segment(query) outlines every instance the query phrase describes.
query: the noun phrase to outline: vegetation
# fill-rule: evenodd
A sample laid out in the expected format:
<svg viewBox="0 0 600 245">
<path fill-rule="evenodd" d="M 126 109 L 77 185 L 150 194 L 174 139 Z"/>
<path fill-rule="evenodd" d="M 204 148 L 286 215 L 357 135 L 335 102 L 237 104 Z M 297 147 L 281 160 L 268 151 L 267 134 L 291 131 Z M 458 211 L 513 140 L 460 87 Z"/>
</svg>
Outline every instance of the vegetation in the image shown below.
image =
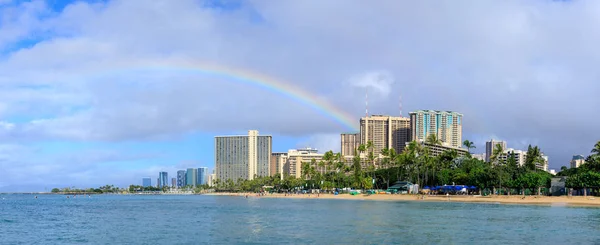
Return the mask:
<svg viewBox="0 0 600 245">
<path fill-rule="evenodd" d="M 332 190 L 336 188 L 373 189 L 386 189 L 396 181 L 409 181 L 423 186 L 462 185 L 474 186 L 482 193 L 502 194 L 506 195 L 545 194 L 550 186 L 552 174 L 538 168 L 544 164 L 540 148 L 536 146 L 528 146 L 527 155 L 523 166 L 518 165 L 513 152 L 506 153 L 500 144 L 495 146 L 489 163 L 468 156 L 459 156 L 455 150 L 449 150 L 437 156 L 432 156 L 428 147 L 413 141 L 407 145 L 403 152 L 398 153 L 391 149 L 385 149 L 380 152 L 380 157 L 376 157 L 373 151 L 374 146 L 370 142 L 365 145 L 361 145 L 357 148 L 351 165 L 346 165 L 343 161 L 343 157 L 331 151 L 325 153 L 322 162 L 303 163 L 301 178 L 297 179 L 292 176 L 285 176 L 259 177 L 252 180 L 239 180 L 235 182 L 231 180 L 223 182 L 217 181 L 214 188 L 218 191 L 259 191 L 267 189 L 278 192 L 305 189 L 313 189 Z M 598 193 L 600 186 L 600 141 L 592 151 L 592 155 L 588 157 L 583 167 L 576 169 L 563 169 L 559 175 L 570 176 L 567 182 L 567 187 L 576 188 L 593 188 Z M 431 136 L 426 139 L 427 144 L 436 145 L 442 144 L 436 136 Z M 474 143 L 467 140 L 462 144 L 469 149 L 474 148 Z M 361 153 L 367 158 L 368 166 L 361 166 Z"/>
<path fill-rule="evenodd" d="M 107 185 L 96 188 L 81 189 L 73 187 L 57 188 L 52 188 L 51 193 L 73 194 L 93 194 L 114 193 L 119 193 L 124 191 L 125 190 L 119 188 L 112 185 Z"/>
<path fill-rule="evenodd" d="M 567 176 L 565 186 L 577 190 L 583 191 L 583 195 L 588 196 L 588 190 L 591 190 L 593 195 L 598 195 L 600 192 L 600 140 L 594 146 L 592 150 L 590 155 L 586 158 L 584 164 L 577 168 L 561 168 L 561 171 L 556 175 L 561 176 Z"/>
</svg>

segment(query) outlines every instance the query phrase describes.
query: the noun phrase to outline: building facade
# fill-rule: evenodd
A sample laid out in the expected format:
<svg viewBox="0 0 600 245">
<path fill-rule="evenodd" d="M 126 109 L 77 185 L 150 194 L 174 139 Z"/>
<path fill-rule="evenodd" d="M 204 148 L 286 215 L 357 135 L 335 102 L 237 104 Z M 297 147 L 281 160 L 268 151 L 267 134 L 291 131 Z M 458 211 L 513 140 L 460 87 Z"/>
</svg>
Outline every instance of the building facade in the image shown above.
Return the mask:
<svg viewBox="0 0 600 245">
<path fill-rule="evenodd" d="M 212 173 L 208 175 L 207 182 L 208 182 L 207 184 L 211 187 L 213 187 L 215 183 L 216 177 L 216 172 L 214 168 L 212 172 Z"/>
<path fill-rule="evenodd" d="M 186 180 L 186 171 L 184 170 L 180 170 L 178 171 L 177 172 L 177 187 L 180 188 L 185 187 L 187 185 Z"/>
<path fill-rule="evenodd" d="M 570 160 L 570 168 L 577 168 L 584 164 L 585 163 L 585 159 L 583 155 L 575 155 L 572 158 L 571 162 Z"/>
<path fill-rule="evenodd" d="M 444 146 L 448 146 L 456 148 L 460 148 L 462 145 L 462 119 L 463 115 L 457 112 L 447 111 L 421 110 L 414 112 L 410 112 L 410 125 L 412 141 L 425 141 L 428 136 L 434 134 L 441 141 Z"/>
<path fill-rule="evenodd" d="M 198 174 L 197 169 L 193 168 L 188 168 L 186 172 L 186 186 L 195 186 L 197 182 Z"/>
<path fill-rule="evenodd" d="M 393 149 L 399 153 L 403 151 L 407 142 L 411 141 L 410 119 L 403 117 L 396 117 L 381 115 L 374 115 L 367 117 L 360 118 L 360 135 L 358 136 L 360 144 L 366 145 L 370 141 L 373 145 L 373 151 L 376 157 L 380 154 L 382 149 Z M 353 149 L 351 155 L 354 155 Z"/>
<path fill-rule="evenodd" d="M 159 172 L 159 181 L 158 186 L 159 188 L 168 187 L 169 185 L 168 173 L 166 172 Z"/>
<path fill-rule="evenodd" d="M 503 148 L 505 149 L 503 153 L 498 156 L 498 160 L 506 162 L 510 156 L 512 153 L 514 157 L 518 166 L 524 166 L 527 154 L 527 151 L 517 150 L 510 148 Z M 491 142 L 486 142 L 486 149 L 488 144 L 489 143 Z M 493 145 L 497 144 L 495 142 Z"/>
<path fill-rule="evenodd" d="M 318 172 L 324 173 L 325 169 L 324 167 L 319 167 L 318 163 L 322 161 L 324 154 L 318 153 L 318 149 L 307 148 L 302 149 L 297 149 L 289 150 L 287 154 L 287 159 L 284 166 L 284 174 L 290 176 L 297 178 L 303 178 L 301 168 L 303 163 L 307 163 L 314 167 Z"/>
<path fill-rule="evenodd" d="M 359 147 L 360 143 L 360 133 L 345 133 L 341 134 L 341 154 L 344 156 L 352 156 L 355 154 L 355 150 Z"/>
<path fill-rule="evenodd" d="M 436 145 L 427 143 L 423 141 L 421 144 L 429 149 L 429 154 L 434 157 L 440 155 L 444 152 L 449 150 L 453 150 L 457 152 L 457 155 L 461 157 L 464 156 L 468 155 L 468 150 L 463 148 L 444 145 Z"/>
<path fill-rule="evenodd" d="M 270 163 L 272 148 L 272 136 L 259 136 L 258 130 L 249 130 L 248 135 L 234 136 L 219 136 L 215 137 L 215 163 L 217 179 L 224 181 L 228 179 L 235 181 L 239 179 L 250 180 L 257 176 L 270 176 Z"/>
<path fill-rule="evenodd" d="M 283 181 L 284 166 L 287 160 L 287 153 L 283 152 L 275 152 L 271 154 L 270 163 L 270 176 L 273 176 L 280 173 L 280 177 Z"/>
<path fill-rule="evenodd" d="M 506 153 L 507 147 L 507 145 L 505 141 L 497 141 L 493 139 L 487 142 L 486 143 L 486 162 L 490 162 L 490 158 L 493 154 L 493 151 L 496 145 L 499 144 L 501 145 L 504 153 Z"/>
<path fill-rule="evenodd" d="M 143 178 L 142 179 L 142 186 L 144 187 L 148 187 L 152 186 L 151 182 L 151 178 L 149 177 L 145 177 Z"/>
<path fill-rule="evenodd" d="M 196 184 L 197 186 L 206 184 L 207 182 L 208 168 L 206 167 L 201 167 L 197 169 L 197 180 Z"/>
<path fill-rule="evenodd" d="M 177 179 L 176 178 L 172 178 L 171 181 L 171 187 L 175 188 L 177 185 Z"/>
</svg>

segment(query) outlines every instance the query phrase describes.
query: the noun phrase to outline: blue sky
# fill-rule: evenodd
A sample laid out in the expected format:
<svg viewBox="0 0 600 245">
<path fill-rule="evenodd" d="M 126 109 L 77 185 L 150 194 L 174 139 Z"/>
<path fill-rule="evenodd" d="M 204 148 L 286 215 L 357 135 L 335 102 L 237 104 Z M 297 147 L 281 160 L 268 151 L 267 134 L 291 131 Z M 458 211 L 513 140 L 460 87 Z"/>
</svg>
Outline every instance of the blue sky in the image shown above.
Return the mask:
<svg viewBox="0 0 600 245">
<path fill-rule="evenodd" d="M 510 148 L 525 149 L 528 144 L 538 145 L 550 159 L 551 169 L 567 165 L 572 155 L 588 153 L 600 133 L 595 125 L 599 115 L 591 115 L 585 120 L 578 119 L 599 107 L 596 64 L 600 61 L 600 52 L 595 48 L 600 38 L 598 29 L 600 5 L 599 1 L 477 1 L 429 2 L 381 1 L 375 4 L 358 1 L 295 1 L 109 0 L 87 1 L 37 0 L 28 1 L 0 0 L 0 128 L 0 167 L 5 175 L 0 181 L 0 191 L 23 191 L 66 186 L 90 187 L 111 184 L 122 186 L 139 183 L 144 176 L 157 176 L 159 171 L 168 171 L 171 176 L 179 169 L 204 166 L 213 167 L 213 139 L 215 135 L 243 134 L 252 128 L 273 136 L 274 152 L 300 147 L 314 147 L 324 150 L 339 150 L 339 133 L 349 129 L 320 113 L 283 95 L 223 78 L 187 73 L 177 69 L 167 69 L 157 72 L 126 69 L 141 64 L 162 64 L 183 61 L 195 61 L 252 71 L 298 87 L 358 119 L 364 114 L 364 92 L 369 90 L 369 111 L 373 114 L 399 114 L 398 99 L 401 94 L 404 114 L 419 109 L 452 110 L 464 113 L 463 138 L 476 142 L 476 152 L 484 152 L 484 142 L 492 138 L 506 140 Z"/>
</svg>

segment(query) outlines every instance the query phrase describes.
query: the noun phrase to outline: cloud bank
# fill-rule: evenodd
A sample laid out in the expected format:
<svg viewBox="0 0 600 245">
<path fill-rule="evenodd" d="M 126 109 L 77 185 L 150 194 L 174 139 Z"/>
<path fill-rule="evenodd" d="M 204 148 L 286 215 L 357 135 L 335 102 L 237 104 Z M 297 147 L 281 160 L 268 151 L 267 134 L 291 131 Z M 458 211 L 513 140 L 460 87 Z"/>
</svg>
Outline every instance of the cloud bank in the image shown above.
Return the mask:
<svg viewBox="0 0 600 245">
<path fill-rule="evenodd" d="M 283 94 L 246 83 L 168 64 L 183 60 L 201 62 L 252 71 L 296 86 L 359 118 L 364 114 L 364 92 L 369 89 L 369 111 L 378 114 L 398 114 L 398 97 L 402 96 L 404 111 L 423 109 L 454 110 L 464 114 L 463 138 L 475 140 L 479 151 L 483 151 L 484 141 L 494 136 L 507 140 L 510 147 L 523 148 L 529 143 L 538 144 L 550 158 L 551 167 L 566 165 L 572 154 L 587 154 L 600 133 L 595 123 L 600 117 L 593 112 L 600 106 L 597 62 L 600 58 L 596 44 L 600 41 L 599 18 L 600 3 L 596 1 L 444 1 L 426 2 L 380 1 L 376 4 L 360 1 L 246 1 L 224 6 L 196 0 L 167 1 L 115 0 L 111 1 L 75 2 L 59 8 L 45 1 L 15 2 L 0 1 L 0 140 L 5 145 L 26 145 L 49 141 L 86 142 L 148 142 L 169 140 L 196 132 L 236 132 L 255 128 L 263 132 L 299 137 L 314 135 L 313 139 L 349 130 L 325 116 Z M 2 167 L 11 174 L 6 182 L 15 181 L 27 171 L 41 181 L 61 170 L 53 162 L 30 168 L 25 164 L 36 160 L 12 155 Z M 74 159 L 72 165 L 78 165 L 85 160 Z M 123 178 L 106 170 L 105 175 Z"/>
</svg>

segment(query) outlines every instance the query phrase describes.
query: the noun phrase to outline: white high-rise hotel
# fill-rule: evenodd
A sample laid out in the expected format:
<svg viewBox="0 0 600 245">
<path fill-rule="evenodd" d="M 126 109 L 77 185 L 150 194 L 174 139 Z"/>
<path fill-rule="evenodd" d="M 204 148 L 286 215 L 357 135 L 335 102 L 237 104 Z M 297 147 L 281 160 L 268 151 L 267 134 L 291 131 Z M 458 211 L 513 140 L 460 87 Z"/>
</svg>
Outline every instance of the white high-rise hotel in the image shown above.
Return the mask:
<svg viewBox="0 0 600 245">
<path fill-rule="evenodd" d="M 249 130 L 248 135 L 230 136 L 215 136 L 215 158 L 216 178 L 223 181 L 230 179 L 236 182 L 238 179 L 251 180 L 255 177 L 270 175 L 270 160 L 272 149 L 272 136 L 259 136 L 257 130 Z"/>
</svg>

